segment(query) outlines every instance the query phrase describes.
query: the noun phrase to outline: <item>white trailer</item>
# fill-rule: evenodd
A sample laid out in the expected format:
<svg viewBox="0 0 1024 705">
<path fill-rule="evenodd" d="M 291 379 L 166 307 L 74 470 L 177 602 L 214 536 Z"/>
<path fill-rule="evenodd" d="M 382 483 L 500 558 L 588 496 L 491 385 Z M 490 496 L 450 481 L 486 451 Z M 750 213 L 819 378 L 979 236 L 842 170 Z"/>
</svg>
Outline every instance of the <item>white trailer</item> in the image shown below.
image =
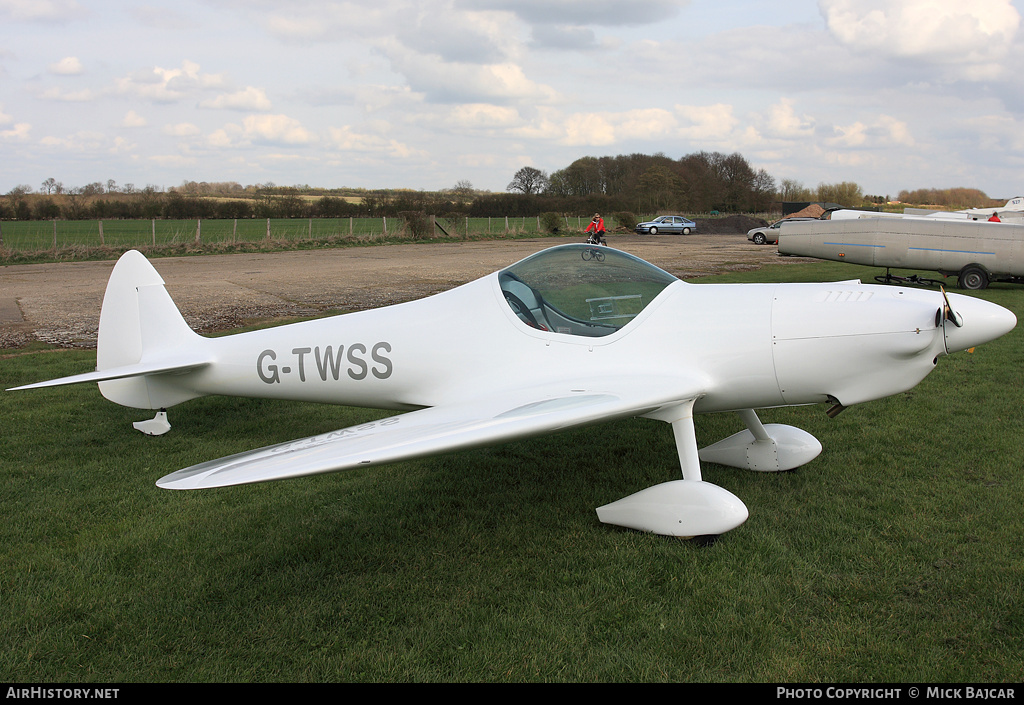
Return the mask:
<svg viewBox="0 0 1024 705">
<path fill-rule="evenodd" d="M 978 220 L 910 216 L 882 217 L 863 215 L 857 218 L 789 222 L 780 229 L 778 246 L 780 254 L 801 256 L 880 267 L 935 271 L 945 277 L 956 276 L 961 289 L 985 289 L 993 281 L 1024 282 L 1024 224 Z"/>
</svg>

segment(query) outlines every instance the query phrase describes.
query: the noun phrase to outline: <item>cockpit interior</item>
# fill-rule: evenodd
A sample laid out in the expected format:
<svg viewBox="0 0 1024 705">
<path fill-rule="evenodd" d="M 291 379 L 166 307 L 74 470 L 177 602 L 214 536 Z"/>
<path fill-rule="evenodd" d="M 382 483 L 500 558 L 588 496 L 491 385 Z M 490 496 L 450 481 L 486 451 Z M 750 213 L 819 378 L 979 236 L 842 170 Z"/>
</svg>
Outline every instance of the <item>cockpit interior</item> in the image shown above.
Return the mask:
<svg viewBox="0 0 1024 705">
<path fill-rule="evenodd" d="M 588 337 L 602 337 L 613 333 L 625 326 L 659 295 L 664 288 L 679 280 L 672 275 L 636 257 L 610 247 L 573 244 L 545 250 L 499 272 L 498 280 L 506 302 L 523 322 L 530 327 L 559 334 Z"/>
</svg>

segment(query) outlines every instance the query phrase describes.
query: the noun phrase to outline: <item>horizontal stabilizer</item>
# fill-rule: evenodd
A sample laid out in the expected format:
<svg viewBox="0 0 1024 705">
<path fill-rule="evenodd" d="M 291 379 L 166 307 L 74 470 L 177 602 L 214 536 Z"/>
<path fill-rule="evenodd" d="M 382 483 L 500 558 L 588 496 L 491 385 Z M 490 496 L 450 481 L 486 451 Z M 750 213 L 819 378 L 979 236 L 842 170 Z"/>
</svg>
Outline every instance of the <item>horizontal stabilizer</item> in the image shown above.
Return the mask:
<svg viewBox="0 0 1024 705">
<path fill-rule="evenodd" d="M 168 489 L 200 489 L 269 481 L 394 462 L 513 440 L 599 422 L 642 415 L 669 403 L 696 396 L 701 392 L 693 382 L 670 389 L 664 379 L 625 377 L 616 378 L 613 383 L 587 386 L 561 382 L 460 404 L 433 407 L 195 465 L 163 477 L 156 485 Z"/>
<path fill-rule="evenodd" d="M 7 391 L 15 391 L 83 383 L 94 383 L 112 380 L 159 374 L 184 373 L 209 365 L 211 360 L 190 360 L 170 359 L 148 362 L 144 362 L 59 378 L 42 382 L 11 388 Z"/>
</svg>

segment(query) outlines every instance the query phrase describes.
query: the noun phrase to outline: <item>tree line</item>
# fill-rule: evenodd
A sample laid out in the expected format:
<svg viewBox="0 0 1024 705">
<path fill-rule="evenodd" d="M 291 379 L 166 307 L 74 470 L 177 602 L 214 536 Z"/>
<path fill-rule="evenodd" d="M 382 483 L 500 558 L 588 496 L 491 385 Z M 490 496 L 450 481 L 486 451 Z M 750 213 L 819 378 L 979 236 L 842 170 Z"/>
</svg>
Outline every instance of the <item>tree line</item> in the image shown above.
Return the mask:
<svg viewBox="0 0 1024 705">
<path fill-rule="evenodd" d="M 0 219 L 32 220 L 131 219 L 392 217 L 415 212 L 444 217 L 535 217 L 547 212 L 571 216 L 618 212 L 648 214 L 657 212 L 702 213 L 764 213 L 780 202 L 826 202 L 851 207 L 885 203 L 890 197 L 865 195 L 857 183 L 843 182 L 808 188 L 791 178 L 778 181 L 764 169 L 755 169 L 742 154 L 700 151 L 675 159 L 660 153 L 581 158 L 550 174 L 526 165 L 514 174 L 504 193 L 480 192 L 468 180 L 438 191 L 339 189 L 314 188 L 307 185 L 285 187 L 270 183 L 242 186 L 235 182 L 187 182 L 164 191 L 150 185 L 140 189 L 131 184 L 120 187 L 112 180 L 69 189 L 53 178 L 45 180 L 37 193 L 29 186 L 17 186 L 0 199 Z M 903 190 L 898 197 L 902 202 L 961 207 L 987 205 L 992 200 L 976 188 Z"/>
<path fill-rule="evenodd" d="M 609 157 L 584 157 L 549 175 L 527 166 L 516 173 L 507 190 L 527 194 L 536 194 L 556 198 L 586 198 L 603 197 L 613 201 L 613 209 L 640 212 L 674 210 L 688 212 L 765 212 L 776 199 L 775 179 L 763 169 L 754 169 L 741 154 L 700 151 L 675 160 L 662 154 L 634 154 Z"/>
</svg>

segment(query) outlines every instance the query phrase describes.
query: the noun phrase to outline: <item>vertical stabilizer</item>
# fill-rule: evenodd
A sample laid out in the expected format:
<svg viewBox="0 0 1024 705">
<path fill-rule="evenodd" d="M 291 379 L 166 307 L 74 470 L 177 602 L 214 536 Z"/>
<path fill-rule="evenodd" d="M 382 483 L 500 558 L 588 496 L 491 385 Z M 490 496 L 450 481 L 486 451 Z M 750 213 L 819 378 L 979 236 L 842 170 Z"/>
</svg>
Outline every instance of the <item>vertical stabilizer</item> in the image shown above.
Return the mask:
<svg viewBox="0 0 1024 705">
<path fill-rule="evenodd" d="M 198 353 L 204 342 L 187 324 L 165 288 L 163 279 L 142 254 L 133 250 L 122 255 L 112 271 L 104 296 L 99 325 L 97 348 L 97 372 L 107 370 L 160 361 L 199 359 Z M 197 396 L 189 391 L 164 384 L 156 384 L 145 375 L 99 382 L 100 392 L 109 400 L 127 406 L 152 409 L 163 408 Z"/>
</svg>

